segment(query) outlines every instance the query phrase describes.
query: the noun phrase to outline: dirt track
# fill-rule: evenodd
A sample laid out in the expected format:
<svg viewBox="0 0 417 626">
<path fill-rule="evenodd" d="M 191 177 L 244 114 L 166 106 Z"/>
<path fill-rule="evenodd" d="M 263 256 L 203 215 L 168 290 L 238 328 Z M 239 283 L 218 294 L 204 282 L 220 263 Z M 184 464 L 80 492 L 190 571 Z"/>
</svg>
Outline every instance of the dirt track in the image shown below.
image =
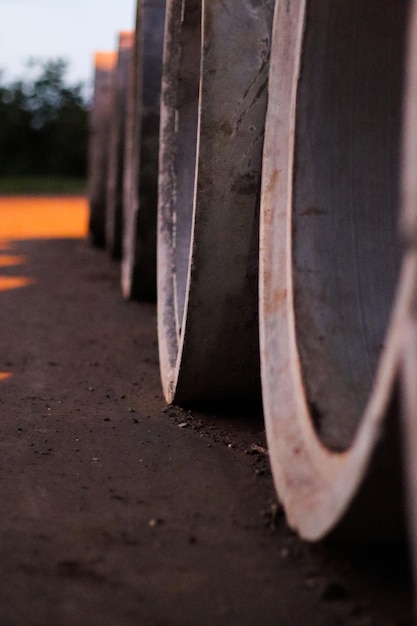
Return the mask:
<svg viewBox="0 0 417 626">
<path fill-rule="evenodd" d="M 307 547 L 288 529 L 275 498 L 267 458 L 261 417 L 202 415 L 166 407 L 160 393 L 154 305 L 122 302 L 118 284 L 118 268 L 104 253 L 91 248 L 83 238 L 74 238 L 83 231 L 84 205 L 75 200 L 70 213 L 52 200 L 43 200 L 28 214 L 28 204 L 12 206 L 0 197 L 0 388 L 0 494 L 2 506 L 0 521 L 0 626 L 155 626 L 159 625 L 400 626 L 411 624 L 411 600 L 404 563 L 323 546 Z M 47 231 L 42 225 L 51 201 L 64 220 Z M 25 212 L 24 225 L 31 215 L 33 230 L 14 229 L 11 219 Z"/>
</svg>

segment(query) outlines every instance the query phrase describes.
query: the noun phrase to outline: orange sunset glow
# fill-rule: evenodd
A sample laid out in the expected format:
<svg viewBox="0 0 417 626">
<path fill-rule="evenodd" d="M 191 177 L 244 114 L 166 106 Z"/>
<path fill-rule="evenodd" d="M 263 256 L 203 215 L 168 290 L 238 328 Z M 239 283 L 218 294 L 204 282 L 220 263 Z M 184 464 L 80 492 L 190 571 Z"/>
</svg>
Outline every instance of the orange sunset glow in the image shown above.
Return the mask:
<svg viewBox="0 0 417 626">
<path fill-rule="evenodd" d="M 20 255 L 1 255 L 0 258 L 0 268 L 5 267 L 11 267 L 21 265 L 25 263 L 26 261 L 26 256 Z"/>
<path fill-rule="evenodd" d="M 35 280 L 31 278 L 22 276 L 12 277 L 6 277 L 0 275 L 0 292 L 9 290 L 28 286 L 34 284 Z"/>
<path fill-rule="evenodd" d="M 1 242 L 0 249 L 7 249 L 8 240 L 36 239 L 45 238 L 82 238 L 86 236 L 88 207 L 86 198 L 82 197 L 0 197 L 0 238 Z"/>
<path fill-rule="evenodd" d="M 36 285 L 36 277 L 28 276 L 26 266 L 28 260 L 26 256 L 21 254 L 14 254 L 15 245 L 20 241 L 25 240 L 69 238 L 84 238 L 87 232 L 88 216 L 88 203 L 84 197 L 0 197 L 0 293 L 7 291 Z M 0 382 L 6 381 L 12 377 L 12 372 L 0 372 Z M 9 271 L 7 275 L 3 272 L 7 267 Z M 15 274 L 10 276 L 10 269 Z"/>
</svg>

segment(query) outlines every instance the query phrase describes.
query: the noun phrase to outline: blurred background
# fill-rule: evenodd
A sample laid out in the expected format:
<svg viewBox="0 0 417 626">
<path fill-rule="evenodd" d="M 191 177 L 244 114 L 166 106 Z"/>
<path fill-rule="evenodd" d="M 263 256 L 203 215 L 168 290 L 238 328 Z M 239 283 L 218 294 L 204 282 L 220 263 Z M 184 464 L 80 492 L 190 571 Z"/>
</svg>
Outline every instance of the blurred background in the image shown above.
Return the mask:
<svg viewBox="0 0 417 626">
<path fill-rule="evenodd" d="M 92 95 L 93 71 L 93 55 L 96 50 L 116 50 L 118 31 L 133 29 L 136 0 L 25 0 L 0 0 L 0 193 L 50 192 L 65 193 L 82 193 L 85 189 L 87 153 L 88 112 Z"/>
</svg>

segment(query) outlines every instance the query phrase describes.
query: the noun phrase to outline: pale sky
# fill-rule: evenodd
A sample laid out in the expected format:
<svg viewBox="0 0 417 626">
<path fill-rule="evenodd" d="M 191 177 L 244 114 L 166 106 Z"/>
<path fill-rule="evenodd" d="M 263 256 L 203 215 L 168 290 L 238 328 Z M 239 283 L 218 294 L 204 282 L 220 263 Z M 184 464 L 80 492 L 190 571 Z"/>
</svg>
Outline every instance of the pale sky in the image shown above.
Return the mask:
<svg viewBox="0 0 417 626">
<path fill-rule="evenodd" d="M 133 30 L 135 21 L 136 0 L 0 0 L 0 69 L 4 71 L 6 80 L 13 79 L 24 75 L 24 63 L 30 57 L 55 58 L 62 57 L 69 61 L 68 81 L 72 83 L 80 81 L 91 82 L 93 73 L 93 52 L 98 51 L 114 50 L 117 46 L 117 33 L 121 30 Z"/>
</svg>

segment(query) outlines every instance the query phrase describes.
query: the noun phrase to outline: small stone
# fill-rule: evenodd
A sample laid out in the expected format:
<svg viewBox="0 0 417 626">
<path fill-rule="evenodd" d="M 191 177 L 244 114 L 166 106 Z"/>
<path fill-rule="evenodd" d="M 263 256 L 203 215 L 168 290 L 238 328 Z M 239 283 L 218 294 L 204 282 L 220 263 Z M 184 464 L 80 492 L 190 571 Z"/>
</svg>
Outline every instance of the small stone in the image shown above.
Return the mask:
<svg viewBox="0 0 417 626">
<path fill-rule="evenodd" d="M 257 455 L 263 455 L 268 456 L 268 450 L 264 447 L 258 444 L 254 443 L 252 443 L 249 448 L 245 451 L 246 454 Z"/>
<path fill-rule="evenodd" d="M 177 425 L 179 426 L 177 427 L 181 428 L 185 428 L 189 426 L 190 425 L 186 422 L 183 422 Z"/>
<path fill-rule="evenodd" d="M 160 518 L 151 518 L 148 523 L 149 527 L 154 528 L 159 525 L 163 523 L 163 520 Z"/>
</svg>

